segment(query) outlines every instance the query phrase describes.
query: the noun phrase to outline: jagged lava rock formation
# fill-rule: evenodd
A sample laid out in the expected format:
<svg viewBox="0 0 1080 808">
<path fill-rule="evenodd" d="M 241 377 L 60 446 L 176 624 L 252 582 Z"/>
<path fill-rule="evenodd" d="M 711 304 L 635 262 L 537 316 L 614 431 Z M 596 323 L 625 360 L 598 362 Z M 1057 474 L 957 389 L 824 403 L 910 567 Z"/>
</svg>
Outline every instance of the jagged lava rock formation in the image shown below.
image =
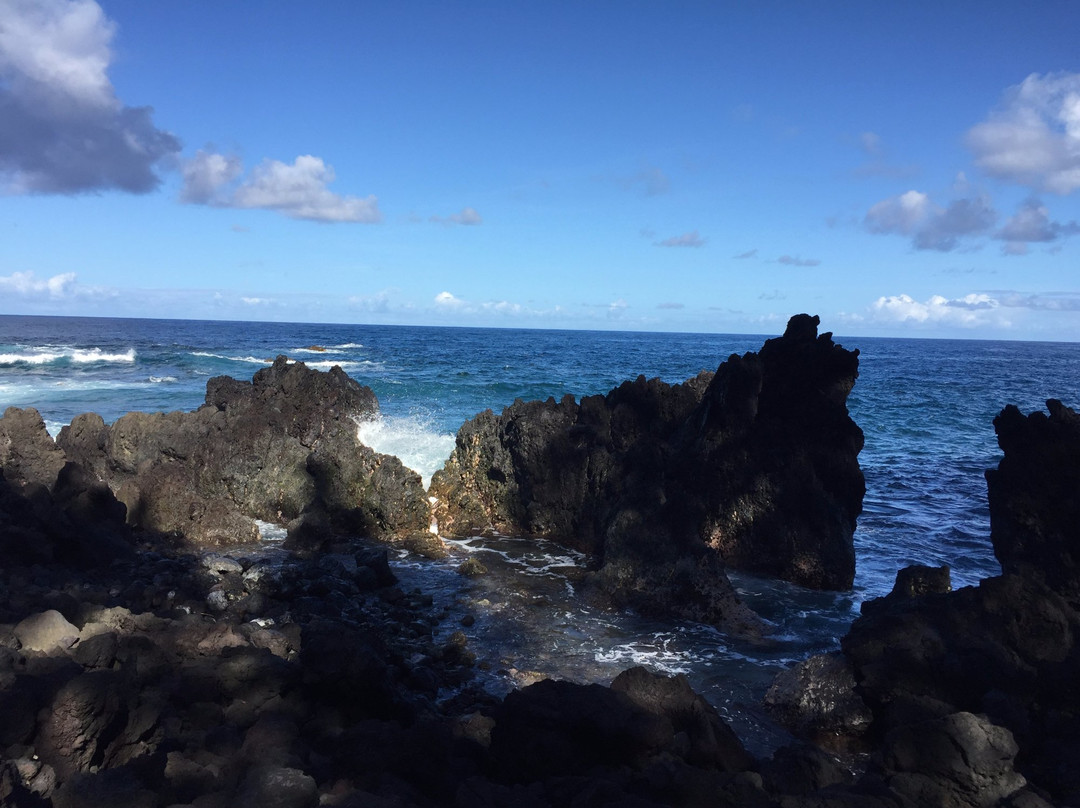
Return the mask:
<svg viewBox="0 0 1080 808">
<path fill-rule="evenodd" d="M 997 469 L 987 471 L 992 543 L 1004 574 L 950 592 L 947 568 L 918 567 L 900 571 L 892 594 L 863 604 L 861 616 L 841 642 L 843 655 L 827 666 L 816 657 L 789 674 L 770 693 L 774 713 L 813 737 L 832 732 L 836 743 L 857 741 L 844 735 L 862 734 L 862 744 L 877 748 L 874 763 L 890 788 L 917 804 L 1046 806 L 1080 804 L 1080 632 L 1080 510 L 1080 416 L 1057 400 L 1048 401 L 1049 416 L 1038 411 L 1025 417 L 1011 405 L 993 421 L 1004 456 Z M 873 720 L 852 720 L 868 710 Z M 802 677 L 803 686 L 791 688 L 792 679 Z M 820 692 L 831 696 L 823 711 Z"/>
<path fill-rule="evenodd" d="M 760 352 L 732 356 L 716 370 L 674 385 L 641 377 L 601 396 L 515 403 L 498 416 L 487 410 L 461 427 L 451 459 L 432 481 L 436 518 L 443 533 L 461 535 L 490 530 L 549 539 L 591 554 L 596 566 L 595 583 L 618 603 L 718 623 L 728 623 L 736 608 L 724 565 L 817 588 L 849 589 L 854 577 L 853 533 L 866 487 L 856 458 L 863 445 L 863 433 L 847 414 L 846 399 L 857 377 L 858 354 L 834 343 L 829 333 L 817 335 L 818 317 L 792 316 L 783 337 L 767 341 Z"/>
<path fill-rule="evenodd" d="M 335 529 L 377 539 L 425 534 L 430 524 L 429 508 L 419 475 L 405 468 L 397 458 L 376 453 L 357 438 L 357 419 L 376 417 L 379 407 L 372 391 L 348 377 L 339 367 L 324 374 L 280 357 L 269 367 L 256 372 L 251 382 L 216 376 L 207 383 L 206 403 L 194 412 L 129 413 L 108 427 L 96 413 L 78 416 L 60 432 L 56 442 L 62 454 L 108 483 L 127 507 L 128 521 L 137 528 L 179 534 L 200 545 L 230 544 L 259 538 L 254 519 L 291 526 L 295 537 L 313 537 Z M 303 530 L 303 519 L 318 526 L 317 530 Z"/>
</svg>

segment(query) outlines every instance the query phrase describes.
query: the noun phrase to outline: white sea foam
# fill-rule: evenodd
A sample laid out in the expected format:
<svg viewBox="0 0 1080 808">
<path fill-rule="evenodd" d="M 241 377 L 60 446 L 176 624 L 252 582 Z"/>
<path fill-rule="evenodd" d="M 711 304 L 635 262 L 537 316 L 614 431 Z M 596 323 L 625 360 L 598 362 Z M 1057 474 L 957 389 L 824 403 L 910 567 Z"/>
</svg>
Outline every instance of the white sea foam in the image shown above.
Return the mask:
<svg viewBox="0 0 1080 808">
<path fill-rule="evenodd" d="M 335 353 L 336 349 L 332 347 L 328 348 L 295 348 L 290 351 L 290 353 L 295 354 L 303 353 L 304 354 L 312 354 L 321 355 L 329 353 Z"/>
<path fill-rule="evenodd" d="M 342 350 L 352 349 L 365 347 L 362 344 L 349 342 L 350 343 L 339 344 L 341 345 L 331 346 L 335 349 Z"/>
<path fill-rule="evenodd" d="M 27 353 L 6 353 L 0 354 L 0 364 L 19 364 L 44 365 L 66 359 L 76 363 L 127 363 L 134 362 L 137 354 L 133 348 L 121 353 L 106 353 L 99 348 L 79 349 L 48 347 L 50 348 L 31 348 Z"/>
<path fill-rule="evenodd" d="M 273 359 L 250 356 L 230 356 L 206 352 L 197 351 L 190 354 L 190 355 L 199 357 L 219 359 L 229 361 L 241 362 L 259 364 L 272 364 Z"/>
<path fill-rule="evenodd" d="M 431 476 L 442 466 L 450 455 L 455 445 L 455 437 L 451 434 L 436 431 L 429 422 L 420 416 L 390 417 L 383 415 L 376 419 L 359 422 L 358 435 L 360 441 L 377 452 L 397 456 L 404 465 L 420 474 L 426 489 L 430 484 Z"/>
<path fill-rule="evenodd" d="M 72 352 L 71 357 L 74 362 L 82 363 L 103 362 L 123 362 L 127 363 L 134 362 L 136 358 L 136 352 L 132 347 L 123 353 L 104 353 L 100 348 L 92 348 L 88 350 L 76 350 Z"/>
<path fill-rule="evenodd" d="M 67 426 L 67 423 L 47 419 L 43 419 L 48 433 L 55 440 L 64 426 Z"/>
<path fill-rule="evenodd" d="M 17 364 L 19 363 L 37 365 L 46 364 L 56 361 L 65 355 L 61 353 L 47 352 L 43 352 L 26 354 L 22 353 L 6 353 L 0 354 L 0 364 Z"/>
<path fill-rule="evenodd" d="M 172 376 L 155 376 L 151 375 L 149 378 L 149 382 L 157 384 L 164 383 L 174 383 L 178 381 L 176 377 Z"/>
<path fill-rule="evenodd" d="M 261 539 L 268 542 L 277 542 L 284 541 L 287 537 L 287 531 L 284 527 L 271 523 L 259 520 L 254 520 L 258 528 Z"/>
</svg>

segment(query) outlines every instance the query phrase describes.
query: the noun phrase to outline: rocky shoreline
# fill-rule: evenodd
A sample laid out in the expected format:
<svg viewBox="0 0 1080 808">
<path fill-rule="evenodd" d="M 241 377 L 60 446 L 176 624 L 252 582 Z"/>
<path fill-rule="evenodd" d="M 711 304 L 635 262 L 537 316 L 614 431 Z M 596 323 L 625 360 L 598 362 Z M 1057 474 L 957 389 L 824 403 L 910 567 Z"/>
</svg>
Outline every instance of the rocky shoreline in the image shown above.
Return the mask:
<svg viewBox="0 0 1080 808">
<path fill-rule="evenodd" d="M 994 546 L 1004 575 L 953 592 L 945 569 L 908 568 L 888 597 L 867 603 L 836 655 L 815 657 L 780 676 L 766 699 L 768 709 L 802 738 L 765 759 L 753 759 L 713 708 L 680 678 L 630 668 L 607 687 L 545 680 L 497 699 L 475 684 L 465 635 L 447 632 L 447 615 L 423 592 L 401 590 L 378 539 L 433 556 L 443 552 L 419 476 L 358 442 L 354 420 L 378 412 L 374 396 L 339 371 L 322 374 L 281 358 L 248 383 L 219 377 L 208 384 L 206 405 L 192 413 L 132 414 L 107 427 L 96 415 L 80 416 L 53 442 L 35 411 L 9 409 L 0 426 L 0 806 L 260 806 L 771 806 L 1080 805 L 1080 518 L 1080 416 L 1053 400 L 1048 415 L 1006 408 L 994 423 L 1005 458 L 988 476 Z M 777 341 L 680 386 L 640 380 L 583 402 L 522 403 L 464 426 L 437 493 L 436 515 L 448 531 L 506 527 L 579 545 L 597 558 L 593 582 L 612 602 L 641 605 L 643 591 L 681 574 L 692 614 L 747 629 L 722 573 L 761 546 L 770 573 L 792 578 L 817 569 L 801 583 L 843 587 L 845 547 L 861 504 L 860 433 L 843 406 L 857 373 L 857 355 L 816 334 L 817 320 L 800 314 Z M 230 548 L 257 533 L 256 519 L 286 525 L 289 538 L 274 558 Z M 797 541 L 831 524 L 828 543 Z M 664 536 L 660 549 L 641 544 L 642 530 Z M 756 507 L 759 519 L 729 516 Z M 672 614 L 670 592 L 656 610 Z"/>
</svg>

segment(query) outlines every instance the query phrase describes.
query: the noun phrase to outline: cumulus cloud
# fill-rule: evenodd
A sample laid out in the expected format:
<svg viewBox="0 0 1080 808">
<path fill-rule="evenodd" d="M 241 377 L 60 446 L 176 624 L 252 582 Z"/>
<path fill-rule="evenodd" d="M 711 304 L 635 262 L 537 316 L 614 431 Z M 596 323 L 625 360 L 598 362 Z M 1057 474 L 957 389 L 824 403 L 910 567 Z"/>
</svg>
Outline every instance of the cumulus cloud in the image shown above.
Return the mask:
<svg viewBox="0 0 1080 808">
<path fill-rule="evenodd" d="M 1030 198 L 1023 202 L 1016 214 L 1007 221 L 997 233 L 995 237 L 1005 242 L 1003 249 L 1006 254 L 1021 255 L 1027 253 L 1029 243 L 1048 243 L 1080 232 L 1080 224 L 1074 221 L 1066 223 L 1056 222 L 1050 219 L 1049 210 L 1038 199 Z"/>
<path fill-rule="evenodd" d="M 436 295 L 434 299 L 436 306 L 447 309 L 453 309 L 460 308 L 467 305 L 464 301 L 458 298 L 448 291 L 443 291 Z"/>
<path fill-rule="evenodd" d="M 228 156 L 200 149 L 193 158 L 185 162 L 181 168 L 183 183 L 180 198 L 182 202 L 196 204 L 206 204 L 223 203 L 227 201 L 219 197 L 224 188 L 238 178 L 243 170 L 240 159 L 235 156 Z"/>
<path fill-rule="evenodd" d="M 997 108 L 987 120 L 976 125 L 967 133 L 967 144 L 974 154 L 976 162 L 987 173 L 998 178 L 1058 194 L 1068 194 L 1080 188 L 1080 73 L 1030 74 L 1022 83 L 1006 90 Z"/>
<path fill-rule="evenodd" d="M 446 225 L 460 225 L 473 226 L 482 224 L 483 220 L 479 213 L 473 207 L 464 207 L 460 212 L 444 217 L 432 215 L 429 221 Z"/>
<path fill-rule="evenodd" d="M 946 252 L 956 249 L 963 238 L 984 233 L 991 229 L 996 221 L 997 215 L 988 196 L 982 194 L 954 200 L 944 208 L 934 204 L 926 193 L 911 190 L 899 195 L 879 202 L 871 207 L 864 218 L 864 226 L 869 232 L 877 234 L 896 234 L 910 236 L 914 247 L 924 250 L 930 249 Z"/>
<path fill-rule="evenodd" d="M 116 189 L 136 193 L 150 192 L 159 186 L 158 165 L 179 153 L 180 144 L 175 136 L 154 126 L 150 107 L 125 107 L 117 97 L 107 74 L 112 55 L 110 45 L 116 29 L 93 0 L 4 0 L 0 17 L 0 173 L 10 193 L 76 193 Z"/>
<path fill-rule="evenodd" d="M 991 324 L 1004 326 L 1009 324 L 1001 311 L 1002 304 L 999 300 L 985 293 L 972 293 L 962 297 L 951 299 L 935 294 L 925 301 L 919 301 L 906 294 L 880 297 L 871 307 L 873 319 L 883 322 L 947 325 L 974 327 Z"/>
<path fill-rule="evenodd" d="M 778 257 L 777 262 L 781 264 L 800 267 L 814 267 L 821 264 L 820 259 L 805 259 L 798 256 L 785 255 Z"/>
<path fill-rule="evenodd" d="M 374 195 L 363 198 L 335 194 L 326 187 L 335 179 L 333 168 L 325 164 L 322 159 L 311 155 L 297 156 L 291 165 L 275 160 L 267 159 L 257 166 L 233 193 L 229 207 L 273 210 L 295 219 L 329 222 L 348 222 L 375 223 L 383 220 Z"/>
<path fill-rule="evenodd" d="M 0 289 L 7 295 L 16 296 L 24 298 L 48 298 L 57 299 L 67 297 L 74 293 L 76 286 L 76 274 L 72 272 L 58 274 L 46 279 L 38 279 L 32 271 L 30 272 L 15 272 L 9 276 L 0 276 Z"/>
<path fill-rule="evenodd" d="M 667 247 L 693 247 L 695 248 L 704 246 L 706 240 L 700 236 L 696 229 L 691 231 L 656 242 L 656 246 Z"/>
<path fill-rule="evenodd" d="M 334 169 L 317 156 L 299 155 L 292 164 L 270 159 L 265 160 L 253 169 L 249 176 L 234 184 L 243 171 L 238 158 L 201 150 L 182 167 L 184 182 L 180 197 L 183 202 L 229 208 L 272 210 L 294 219 L 333 223 L 376 223 L 383 220 L 376 196 L 359 197 L 336 194 L 327 187 L 335 180 Z"/>
</svg>

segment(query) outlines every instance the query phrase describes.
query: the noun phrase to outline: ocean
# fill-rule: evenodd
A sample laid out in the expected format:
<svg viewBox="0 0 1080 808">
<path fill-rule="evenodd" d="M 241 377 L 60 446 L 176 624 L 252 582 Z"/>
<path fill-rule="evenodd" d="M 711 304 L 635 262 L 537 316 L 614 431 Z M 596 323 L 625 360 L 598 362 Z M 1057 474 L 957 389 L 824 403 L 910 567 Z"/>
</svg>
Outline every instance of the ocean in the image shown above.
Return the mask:
<svg viewBox="0 0 1080 808">
<path fill-rule="evenodd" d="M 857 575 L 851 592 L 821 593 L 743 575 L 732 575 L 744 599 L 776 627 L 768 642 L 748 643 L 696 624 L 648 621 L 635 615 L 606 612 L 581 599 L 574 586 L 575 574 L 585 560 L 555 546 L 509 537 L 456 540 L 449 560 L 435 563 L 399 554 L 394 565 L 404 584 L 427 590 L 448 609 L 441 631 L 464 630 L 477 657 L 479 673 L 495 691 L 545 675 L 604 683 L 632 663 L 685 674 L 735 725 L 751 749 L 767 749 L 774 737 L 756 705 L 775 672 L 813 653 L 835 649 L 863 600 L 889 592 L 897 570 L 911 563 L 951 566 L 955 588 L 1000 572 L 990 544 L 984 472 L 1000 460 L 992 420 L 1005 404 L 1015 404 L 1025 412 L 1044 409 L 1047 397 L 1080 407 L 1080 343 L 899 339 L 836 336 L 837 343 L 860 350 L 860 375 L 847 406 L 867 438 L 860 460 L 869 488 L 856 533 Z M 54 435 L 77 414 L 93 410 L 110 422 L 128 411 L 191 410 L 202 404 L 207 378 L 223 374 L 246 379 L 281 353 L 323 370 L 336 364 L 378 395 L 383 417 L 362 429 L 363 441 L 380 452 L 395 454 L 428 481 L 452 451 L 455 432 L 465 420 L 488 407 L 497 412 L 515 400 L 602 393 L 640 374 L 675 383 L 718 365 L 731 354 L 757 350 L 770 335 L 687 334 L 0 316 L 0 406 L 36 407 Z M 457 574 L 456 568 L 467 555 L 475 555 L 491 572 L 475 580 Z"/>
</svg>

